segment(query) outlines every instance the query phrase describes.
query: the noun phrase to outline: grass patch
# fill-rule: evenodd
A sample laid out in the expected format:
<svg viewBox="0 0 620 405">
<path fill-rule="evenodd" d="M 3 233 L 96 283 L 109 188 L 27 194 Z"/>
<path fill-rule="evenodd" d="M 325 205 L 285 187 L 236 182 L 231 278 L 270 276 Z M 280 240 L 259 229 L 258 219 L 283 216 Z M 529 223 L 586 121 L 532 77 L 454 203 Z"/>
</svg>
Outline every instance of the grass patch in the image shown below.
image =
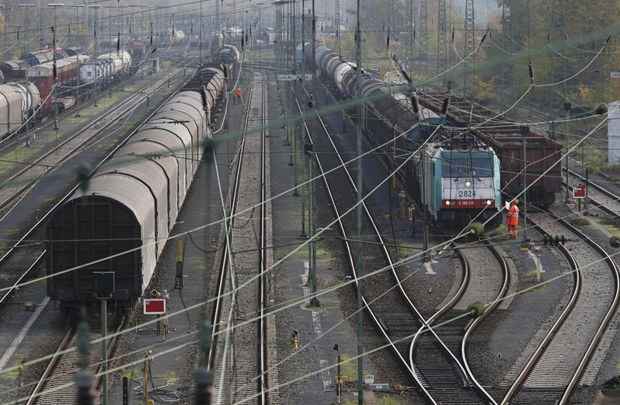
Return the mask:
<svg viewBox="0 0 620 405">
<path fill-rule="evenodd" d="M 619 228 L 620 230 L 620 218 L 601 217 L 598 222 L 602 225 Z"/>
<path fill-rule="evenodd" d="M 402 399 L 393 395 L 383 395 L 378 399 L 377 404 L 380 405 L 404 405 L 405 403 Z"/>
<path fill-rule="evenodd" d="M 19 170 L 27 166 L 19 162 L 26 162 L 33 159 L 30 159 L 39 152 L 40 147 L 25 147 L 19 146 L 6 154 L 0 155 L 0 174 L 4 175 L 8 171 Z"/>
<path fill-rule="evenodd" d="M 620 227 L 614 224 L 613 222 L 605 220 L 606 219 L 601 219 L 597 221 L 600 226 L 602 226 L 609 235 L 614 236 L 620 238 Z"/>
<path fill-rule="evenodd" d="M 351 356 L 346 354 L 341 354 L 341 378 L 344 383 L 349 383 L 357 381 L 357 365 L 356 361 L 353 361 Z"/>
<path fill-rule="evenodd" d="M 570 220 L 571 224 L 575 225 L 576 226 L 586 226 L 590 225 L 590 221 L 587 219 L 583 217 L 578 217 Z"/>
<path fill-rule="evenodd" d="M 526 273 L 526 277 L 531 280 L 536 282 L 540 282 L 542 279 L 542 272 L 541 272 L 537 270 L 533 270 Z M 541 289 L 546 286 L 540 286 L 535 288 L 536 290 Z"/>
<path fill-rule="evenodd" d="M 405 403 L 402 399 L 396 396 L 392 395 L 383 395 L 378 398 L 377 399 L 375 403 L 378 405 L 404 405 Z M 343 402 L 343 404 L 348 405 L 357 405 L 358 403 L 357 399 L 350 399 L 352 400 L 347 400 Z"/>
</svg>

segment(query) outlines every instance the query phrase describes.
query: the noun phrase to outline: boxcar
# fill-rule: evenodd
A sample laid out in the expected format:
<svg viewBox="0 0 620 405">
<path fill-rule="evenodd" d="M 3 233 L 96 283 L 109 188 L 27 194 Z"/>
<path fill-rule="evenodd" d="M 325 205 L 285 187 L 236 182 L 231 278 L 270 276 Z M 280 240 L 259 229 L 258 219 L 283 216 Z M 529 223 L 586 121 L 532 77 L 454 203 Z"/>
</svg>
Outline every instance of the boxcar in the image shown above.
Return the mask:
<svg viewBox="0 0 620 405">
<path fill-rule="evenodd" d="M 527 185 L 529 186 L 544 174 L 544 176 L 528 189 L 528 201 L 545 208 L 551 205 L 555 200 L 555 194 L 561 191 L 561 145 L 550 139 L 531 131 L 529 127 L 510 127 L 479 131 L 480 137 L 484 139 L 486 143 L 493 146 L 502 163 L 502 189 L 508 198 L 512 198 L 523 191 L 523 148 L 525 143 L 526 147 L 527 177 Z M 550 168 L 552 169 L 545 173 Z"/>
</svg>

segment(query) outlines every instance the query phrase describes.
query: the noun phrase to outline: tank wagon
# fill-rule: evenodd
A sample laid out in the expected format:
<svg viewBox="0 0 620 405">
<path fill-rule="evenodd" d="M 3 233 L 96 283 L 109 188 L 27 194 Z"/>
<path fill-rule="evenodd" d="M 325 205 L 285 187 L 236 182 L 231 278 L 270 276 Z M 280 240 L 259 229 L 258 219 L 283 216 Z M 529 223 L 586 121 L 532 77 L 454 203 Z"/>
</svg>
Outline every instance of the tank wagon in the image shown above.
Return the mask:
<svg viewBox="0 0 620 405">
<path fill-rule="evenodd" d="M 13 82 L 0 85 L 0 139 L 20 129 L 23 123 L 30 118 L 41 105 L 41 98 L 39 90 L 33 83 L 27 82 L 23 82 L 17 83 Z"/>
<path fill-rule="evenodd" d="M 31 67 L 54 61 L 54 52 L 49 48 L 26 53 L 23 58 L 24 59 L 11 60 L 0 63 L 0 71 L 2 72 L 4 80 L 10 81 L 19 80 L 26 80 L 27 72 Z M 56 59 L 59 60 L 65 58 L 69 53 L 60 48 L 56 48 Z"/>
<path fill-rule="evenodd" d="M 63 309 L 68 310 L 96 305 L 95 288 L 96 272 L 114 272 L 115 292 L 111 298 L 119 310 L 141 297 L 151 281 L 156 265 L 174 226 L 203 154 L 204 146 L 211 137 L 210 116 L 224 91 L 224 72 L 220 64 L 201 67 L 195 77 L 176 95 L 161 107 L 153 117 L 108 161 L 92 174 L 85 189 L 77 191 L 54 213 L 47 226 L 47 271 L 52 277 L 48 281 L 48 293 L 51 298 L 60 302 Z M 54 276 L 57 272 L 79 266 L 85 266 L 79 270 Z"/>
<path fill-rule="evenodd" d="M 89 86 L 97 84 L 109 82 L 120 78 L 130 73 L 130 69 L 132 64 L 132 58 L 129 52 L 125 51 L 120 51 L 101 55 L 95 59 L 91 59 L 82 64 L 80 68 L 80 80 L 82 85 Z"/>
<path fill-rule="evenodd" d="M 54 62 L 45 58 L 54 58 L 51 50 L 38 51 L 28 54 L 27 59 L 16 61 L 10 61 L 0 64 L 0 69 L 7 74 L 11 81 L 2 86 L 0 92 L 0 116 L 8 117 L 0 125 L 0 140 L 23 128 L 27 120 L 41 120 L 52 114 L 55 105 L 60 113 L 76 103 L 75 97 L 71 95 L 72 87 L 79 83 L 81 87 L 90 87 L 101 84 L 106 85 L 130 73 L 132 62 L 131 56 L 127 51 L 114 52 L 110 54 L 102 55 L 96 59 L 91 59 L 86 55 L 80 54 L 78 48 L 66 48 L 66 53 L 72 55 L 56 59 L 57 80 L 54 79 Z M 59 86 L 53 97 L 52 92 L 55 86 Z M 35 112 L 37 117 L 31 118 Z M 57 56 L 62 51 L 58 49 Z M 81 94 L 88 95 L 89 91 Z M 29 63 L 36 63 L 33 67 Z"/>
<path fill-rule="evenodd" d="M 327 78 L 340 96 L 346 99 L 363 97 L 366 101 L 368 117 L 366 121 L 368 138 L 376 145 L 387 142 L 397 135 L 405 133 L 389 150 L 410 151 L 419 151 L 399 175 L 409 192 L 419 204 L 427 209 L 436 225 L 459 225 L 475 217 L 485 219 L 494 215 L 501 206 L 500 177 L 500 162 L 492 146 L 468 134 L 455 134 L 443 129 L 436 131 L 438 126 L 447 122 L 445 117 L 430 109 L 419 106 L 415 114 L 411 102 L 411 97 L 405 94 L 401 90 L 373 77 L 365 72 L 358 73 L 356 65 L 340 59 L 337 54 L 325 47 L 318 47 L 316 51 L 316 64 L 322 75 Z M 385 161 L 392 169 L 401 162 L 390 153 L 384 153 Z M 433 138 L 425 143 L 433 133 Z"/>
</svg>

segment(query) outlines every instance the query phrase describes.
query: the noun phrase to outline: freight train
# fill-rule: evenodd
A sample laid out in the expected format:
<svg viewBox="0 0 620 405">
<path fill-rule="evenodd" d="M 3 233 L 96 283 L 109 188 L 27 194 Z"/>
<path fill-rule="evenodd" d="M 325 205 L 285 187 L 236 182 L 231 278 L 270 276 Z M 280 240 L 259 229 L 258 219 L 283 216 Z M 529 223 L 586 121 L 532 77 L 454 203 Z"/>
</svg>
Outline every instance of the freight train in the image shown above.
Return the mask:
<svg viewBox="0 0 620 405">
<path fill-rule="evenodd" d="M 95 59 L 79 53 L 78 49 L 68 49 L 66 53 L 71 55 L 56 59 L 56 79 L 54 75 L 54 64 L 52 51 L 28 54 L 22 61 L 6 62 L 0 66 L 8 77 L 16 81 L 11 81 L 0 86 L 0 140 L 24 128 L 24 123 L 40 120 L 51 114 L 56 109 L 58 113 L 75 105 L 75 98 L 69 94 L 75 86 L 90 88 L 100 85 L 108 85 L 113 81 L 129 74 L 132 63 L 132 58 L 128 52 L 123 51 L 102 55 Z M 51 57 L 51 61 L 46 60 Z"/>
<path fill-rule="evenodd" d="M 400 176 L 410 194 L 428 211 L 436 225 L 460 225 L 474 218 L 481 221 L 496 215 L 501 206 L 502 200 L 500 186 L 500 163 L 493 147 L 468 133 L 460 134 L 439 127 L 447 122 L 444 115 L 416 105 L 417 114 L 411 106 L 410 97 L 398 91 L 392 91 L 389 85 L 363 72 L 358 72 L 355 64 L 343 60 L 327 47 L 318 47 L 316 51 L 316 67 L 342 98 L 365 98 L 369 115 L 366 134 L 373 144 L 378 145 L 389 141 L 394 134 L 408 133 L 397 141 L 395 149 L 405 152 L 419 150 Z M 395 162 L 389 157 L 385 160 L 393 167 Z M 313 60 L 309 51 L 306 61 Z"/>
<path fill-rule="evenodd" d="M 482 140 L 496 150 L 502 165 L 501 171 L 502 175 L 501 187 L 505 196 L 510 199 L 520 194 L 527 184 L 528 188 L 527 195 L 528 201 L 537 206 L 547 208 L 555 202 L 556 194 L 562 190 L 562 179 L 560 159 L 562 146 L 557 142 L 534 131 L 528 126 L 511 124 L 505 117 L 497 117 L 497 114 L 480 105 L 467 100 L 452 96 L 450 109 L 446 115 L 450 124 L 458 127 L 479 126 L 491 118 L 501 119 L 505 124 L 501 125 L 490 123 L 490 128 L 481 127 L 475 130 L 475 134 Z M 446 93 L 434 93 L 426 91 L 420 94 L 420 104 L 435 110 L 441 108 L 441 101 L 446 97 Z M 527 166 L 525 176 L 523 176 L 524 161 Z"/>
<path fill-rule="evenodd" d="M 18 60 L 11 60 L 0 63 L 0 71 L 2 72 L 4 80 L 8 81 L 25 80 L 26 78 L 26 74 L 29 68 L 49 62 L 53 61 L 54 57 L 54 53 L 53 50 L 48 48 L 35 51 L 25 54 L 23 58 Z M 63 59 L 69 55 L 61 48 L 57 48 L 55 52 L 56 59 Z"/>
<path fill-rule="evenodd" d="M 91 59 L 80 67 L 80 84 L 83 86 L 91 87 L 100 83 L 106 83 L 120 78 L 128 74 L 132 65 L 132 57 L 128 51 L 120 51 L 104 54 L 99 56 L 95 59 Z"/>
<path fill-rule="evenodd" d="M 114 303 L 116 309 L 122 310 L 142 296 L 153 276 L 157 262 L 172 231 L 204 152 L 204 146 L 211 137 L 211 115 L 225 90 L 225 70 L 232 71 L 235 67 L 218 63 L 202 66 L 184 88 L 165 104 L 111 158 L 90 176 L 86 188 L 75 192 L 52 215 L 47 226 L 47 251 L 48 293 L 51 298 L 60 302 L 63 309 L 68 311 L 97 304 L 96 287 L 96 272 L 112 272 L 115 286 L 114 293 L 109 297 Z M 62 275 L 56 273 L 79 266 L 85 267 Z"/>
</svg>

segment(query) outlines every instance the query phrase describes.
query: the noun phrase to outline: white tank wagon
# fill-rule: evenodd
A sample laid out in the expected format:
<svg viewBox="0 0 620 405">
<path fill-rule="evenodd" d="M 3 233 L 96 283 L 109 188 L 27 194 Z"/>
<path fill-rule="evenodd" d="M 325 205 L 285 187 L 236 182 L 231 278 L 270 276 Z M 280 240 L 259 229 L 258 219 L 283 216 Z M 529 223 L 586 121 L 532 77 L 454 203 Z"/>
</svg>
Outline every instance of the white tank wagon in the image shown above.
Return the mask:
<svg viewBox="0 0 620 405">
<path fill-rule="evenodd" d="M 41 99 L 39 90 L 33 83 L 27 82 L 14 82 L 0 85 L 0 139 L 22 128 L 24 123 L 41 105 Z"/>
<path fill-rule="evenodd" d="M 106 163 L 91 176 L 84 190 L 76 191 L 54 214 L 47 228 L 47 270 L 50 275 L 66 269 L 90 263 L 131 249 L 135 250 L 72 272 L 53 277 L 48 280 L 48 293 L 51 298 L 60 301 L 64 309 L 72 309 L 96 305 L 94 272 L 113 271 L 116 289 L 111 299 L 122 308 L 139 298 L 150 283 L 158 261 L 176 221 L 203 154 L 204 146 L 210 138 L 209 114 L 216 104 L 200 90 L 215 86 L 216 100 L 223 92 L 223 72 L 218 71 L 217 78 L 206 82 L 198 89 L 186 88 L 168 102 Z"/>
<path fill-rule="evenodd" d="M 129 73 L 132 63 L 132 58 L 128 51 L 122 51 L 118 52 L 113 52 L 101 55 L 96 58 L 84 62 L 80 68 L 80 82 L 85 85 L 99 83 L 116 79 L 124 75 Z"/>
<path fill-rule="evenodd" d="M 128 72 L 131 66 L 132 60 L 131 55 L 126 51 L 121 51 L 117 52 L 113 52 L 106 54 L 101 55 L 96 59 L 103 60 L 107 60 L 111 62 L 111 69 L 110 73 L 112 77 L 120 74 L 124 74 Z"/>
</svg>

